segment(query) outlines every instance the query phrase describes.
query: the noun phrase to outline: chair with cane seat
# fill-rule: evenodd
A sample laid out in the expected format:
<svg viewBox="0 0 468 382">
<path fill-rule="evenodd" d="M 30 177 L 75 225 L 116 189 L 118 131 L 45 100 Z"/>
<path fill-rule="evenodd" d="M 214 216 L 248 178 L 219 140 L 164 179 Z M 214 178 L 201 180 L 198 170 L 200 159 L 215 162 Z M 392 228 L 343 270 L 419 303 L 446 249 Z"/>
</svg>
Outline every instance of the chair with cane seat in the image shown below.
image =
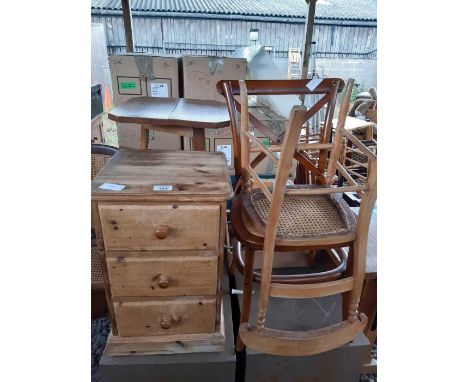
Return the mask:
<svg viewBox="0 0 468 382">
<path fill-rule="evenodd" d="M 101 144 L 91 144 L 91 180 L 93 180 L 96 176 L 102 169 L 110 160 L 115 153 L 117 153 L 118 149 L 112 146 Z"/>
<path fill-rule="evenodd" d="M 320 184 L 324 182 L 324 175 L 333 124 L 332 123 L 337 95 L 344 87 L 344 82 L 337 78 L 325 78 L 327 79 L 275 80 L 249 80 L 245 82 L 249 95 L 256 96 L 294 95 L 315 97 L 316 101 L 307 111 L 305 118 L 308 122 L 312 118 L 316 117 L 321 110 L 326 109 L 324 121 L 315 140 L 308 135 L 306 129 L 294 153 L 294 159 L 300 164 L 301 172 L 296 173 L 296 181 L 304 179 L 306 173 L 310 174 L 306 177 L 312 182 Z M 226 100 L 231 121 L 231 129 L 233 140 L 234 163 L 236 179 L 239 179 L 241 174 L 241 153 L 239 116 L 241 105 L 235 97 L 240 95 L 239 80 L 226 80 L 217 82 L 217 91 L 224 96 Z M 316 280 L 336 277 L 343 271 L 346 260 L 346 253 L 342 251 L 333 251 L 331 259 L 337 268 L 317 274 L 312 274 L 288 276 L 273 275 L 273 279 L 290 280 L 290 282 L 300 281 L 306 279 Z M 284 137 L 284 133 L 278 135 L 270 129 L 253 115 L 249 114 L 249 122 L 270 141 L 269 151 L 279 152 Z M 275 162 L 277 158 L 260 146 L 251 149 L 258 154 L 249 165 L 254 169 L 264 159 L 269 158 Z M 242 274 L 244 269 L 244 263 L 240 254 L 240 243 L 234 246 L 233 259 L 229 268 L 232 275 L 235 266 Z M 315 266 L 316 250 L 308 250 L 308 263 L 311 268 Z M 260 277 L 259 273 L 253 272 L 253 278 L 258 281 Z M 235 193 L 240 191 L 240 182 L 236 182 Z M 236 213 L 236 209 L 231 208 L 231 213 Z M 247 251 L 254 250 L 250 247 L 246 247 Z M 262 183 L 255 182 L 261 186 Z"/>
<path fill-rule="evenodd" d="M 117 153 L 118 149 L 112 146 L 101 144 L 91 144 L 91 180 L 93 180 L 97 175 L 105 166 L 110 160 L 115 153 Z M 95 238 L 93 224 L 93 219 L 91 219 L 91 222 L 92 238 Z"/>
<path fill-rule="evenodd" d="M 98 318 L 104 315 L 107 309 L 104 283 L 101 262 L 102 251 L 95 246 L 95 236 L 93 226 L 93 217 L 91 220 L 91 298 L 91 312 L 92 318 Z M 117 148 L 111 146 L 100 144 L 91 144 L 91 180 L 93 180 L 96 176 L 105 166 L 109 162 L 112 157 L 118 150 Z"/>
<path fill-rule="evenodd" d="M 318 142 L 307 147 L 326 151 L 320 171 L 317 184 L 287 186 L 288 176 L 299 145 L 300 134 L 304 124 L 312 114 L 303 106 L 293 106 L 284 136 L 274 149 L 281 153 L 279 159 L 273 154 L 273 150 L 254 137 L 249 131 L 248 92 L 248 81 L 239 81 L 240 107 L 240 178 L 241 189 L 234 197 L 231 213 L 233 231 L 245 248 L 244 281 L 241 320 L 236 350 L 241 351 L 245 345 L 263 353 L 299 356 L 316 354 L 335 348 L 353 340 L 355 336 L 365 328 L 367 321 L 366 315 L 359 314 L 359 302 L 364 277 L 368 229 L 373 206 L 376 199 L 376 156 L 343 128 L 353 84 L 351 79 L 347 84 L 341 105 L 339 117 L 332 143 Z M 265 327 L 265 322 L 269 297 L 292 298 L 316 298 L 336 294 L 343 294 L 343 321 L 329 327 L 308 331 L 284 331 Z M 327 249 L 342 254 L 345 247 L 349 247 L 348 259 L 341 257 L 341 268 L 328 274 L 285 275 L 272 275 L 273 251 L 312 250 Z M 350 139 L 368 160 L 368 173 L 366 183 L 358 185 L 339 162 L 345 139 Z M 273 191 L 261 183 L 249 160 L 251 145 L 258 147 L 264 154 L 276 161 L 277 169 Z M 253 259 L 255 250 L 263 250 L 263 256 L 260 277 L 260 295 L 256 324 L 248 323 L 253 275 Z M 352 191 L 360 193 L 362 202 L 357 219 L 339 194 Z M 337 172 L 344 177 L 348 185 L 333 187 Z M 259 182 L 260 188 L 252 189 L 252 178 Z"/>
</svg>

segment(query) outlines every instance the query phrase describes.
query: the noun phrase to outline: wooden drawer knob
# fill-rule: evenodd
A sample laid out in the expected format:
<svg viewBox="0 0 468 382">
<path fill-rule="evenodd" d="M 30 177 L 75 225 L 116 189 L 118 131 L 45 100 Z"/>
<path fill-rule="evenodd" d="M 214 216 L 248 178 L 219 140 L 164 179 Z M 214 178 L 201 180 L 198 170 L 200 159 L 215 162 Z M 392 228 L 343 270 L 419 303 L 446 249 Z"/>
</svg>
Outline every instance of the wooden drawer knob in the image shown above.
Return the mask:
<svg viewBox="0 0 468 382">
<path fill-rule="evenodd" d="M 166 225 L 158 225 L 155 230 L 155 234 L 157 238 L 162 240 L 166 238 L 168 234 L 169 231 L 169 227 Z"/>
<path fill-rule="evenodd" d="M 160 321 L 160 324 L 161 328 L 166 330 L 171 328 L 172 322 L 172 317 L 168 316 L 163 316 Z"/>
<path fill-rule="evenodd" d="M 170 283 L 170 277 L 166 275 L 160 275 L 158 283 L 158 286 L 163 289 L 165 289 L 169 287 Z"/>
</svg>

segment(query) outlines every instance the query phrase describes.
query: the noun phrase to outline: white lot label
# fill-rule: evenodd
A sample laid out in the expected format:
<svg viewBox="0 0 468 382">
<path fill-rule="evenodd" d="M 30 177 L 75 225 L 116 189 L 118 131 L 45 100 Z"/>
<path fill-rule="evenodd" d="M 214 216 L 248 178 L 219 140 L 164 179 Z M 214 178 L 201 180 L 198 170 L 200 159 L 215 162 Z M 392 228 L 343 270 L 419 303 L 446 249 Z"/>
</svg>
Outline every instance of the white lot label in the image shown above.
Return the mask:
<svg viewBox="0 0 468 382">
<path fill-rule="evenodd" d="M 172 191 L 173 189 L 173 185 L 154 185 L 153 190 L 154 191 Z"/>
<path fill-rule="evenodd" d="M 169 92 L 168 85 L 167 83 L 163 83 L 153 82 L 154 83 L 150 83 L 151 96 L 154 97 L 161 97 L 168 98 L 169 96 Z"/>
<path fill-rule="evenodd" d="M 216 147 L 216 151 L 224 153 L 226 160 L 228 166 L 231 166 L 231 155 L 232 151 L 231 149 L 231 145 L 217 145 Z"/>
<path fill-rule="evenodd" d="M 120 191 L 125 188 L 125 185 L 114 184 L 110 183 L 105 183 L 98 187 L 101 189 L 107 190 Z"/>
<path fill-rule="evenodd" d="M 320 79 L 311 79 L 306 85 L 309 90 L 314 91 L 315 89 L 321 81 Z"/>
</svg>

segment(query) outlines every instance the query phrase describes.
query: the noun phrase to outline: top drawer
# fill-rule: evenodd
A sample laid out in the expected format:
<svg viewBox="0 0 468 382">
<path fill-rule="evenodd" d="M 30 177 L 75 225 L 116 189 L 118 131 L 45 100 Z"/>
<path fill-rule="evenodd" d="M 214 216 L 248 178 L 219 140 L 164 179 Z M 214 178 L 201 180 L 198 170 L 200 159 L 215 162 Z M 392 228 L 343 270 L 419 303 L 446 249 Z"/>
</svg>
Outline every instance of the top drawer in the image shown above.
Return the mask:
<svg viewBox="0 0 468 382">
<path fill-rule="evenodd" d="M 100 204 L 99 212 L 102 228 L 104 242 L 106 250 L 160 250 L 183 249 L 216 249 L 218 245 L 220 207 L 216 205 L 175 205 L 171 204 L 145 205 L 116 205 Z"/>
</svg>

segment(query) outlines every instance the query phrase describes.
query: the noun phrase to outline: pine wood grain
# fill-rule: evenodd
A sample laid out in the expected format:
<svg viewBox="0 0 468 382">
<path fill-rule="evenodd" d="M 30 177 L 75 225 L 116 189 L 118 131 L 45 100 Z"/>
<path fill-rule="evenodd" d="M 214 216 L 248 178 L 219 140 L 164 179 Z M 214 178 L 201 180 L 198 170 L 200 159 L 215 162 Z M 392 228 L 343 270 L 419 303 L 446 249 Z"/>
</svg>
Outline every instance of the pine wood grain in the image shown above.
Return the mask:
<svg viewBox="0 0 468 382">
<path fill-rule="evenodd" d="M 92 200 L 96 218 L 98 240 L 105 249 L 104 266 L 109 309 L 111 314 L 113 334 L 108 343 L 113 354 L 165 354 L 182 352 L 222 350 L 224 342 L 224 331 L 221 307 L 221 282 L 224 255 L 223 248 L 226 219 L 225 206 L 226 200 L 233 194 L 223 153 L 192 152 L 148 151 L 121 149 L 92 184 Z M 121 192 L 98 189 L 104 183 L 124 184 L 125 188 Z M 172 191 L 153 191 L 154 185 L 171 185 Z"/>
<path fill-rule="evenodd" d="M 176 208 L 171 204 L 159 204 L 142 206 L 138 204 L 128 205 L 118 205 L 107 204 L 99 206 L 99 211 L 106 250 L 120 250 L 124 249 L 132 250 L 209 249 L 217 248 L 219 231 L 219 207 L 215 205 L 180 205 Z M 157 230 L 165 228 L 167 232 L 164 238 L 158 237 Z"/>
<path fill-rule="evenodd" d="M 215 331 L 216 306 L 216 302 L 215 298 L 199 299 L 189 299 L 185 300 L 178 298 L 177 300 L 113 302 L 117 321 L 118 332 L 120 336 L 139 336 L 161 334 L 167 335 L 172 334 L 210 333 Z M 163 327 L 166 322 L 168 327 Z"/>
<path fill-rule="evenodd" d="M 175 151 L 141 150 L 121 149 L 114 155 L 107 165 L 92 182 L 91 187 L 93 200 L 113 200 L 118 199 L 122 201 L 131 199 L 148 201 L 165 199 L 176 201 L 191 201 L 195 200 L 224 201 L 232 196 L 232 189 L 229 179 L 224 153 L 214 152 Z M 105 183 L 113 183 L 125 185 L 124 189 L 120 191 L 103 190 L 98 187 Z M 153 190 L 154 185 L 172 185 L 173 189 L 169 192 L 157 192 Z"/>
<path fill-rule="evenodd" d="M 133 257 L 131 254 L 127 256 L 110 257 L 106 260 L 112 294 L 114 297 L 151 296 L 178 296 L 215 295 L 217 288 L 217 256 L 183 256 L 173 257 L 169 256 L 149 257 Z"/>
<path fill-rule="evenodd" d="M 125 337 L 116 336 L 111 332 L 108 338 L 105 350 L 109 355 L 141 355 L 164 354 L 174 354 L 198 352 L 213 352 L 225 350 L 225 330 L 223 309 L 221 311 L 221 324 L 217 330 L 212 333 L 208 333 L 165 335 Z"/>
</svg>

